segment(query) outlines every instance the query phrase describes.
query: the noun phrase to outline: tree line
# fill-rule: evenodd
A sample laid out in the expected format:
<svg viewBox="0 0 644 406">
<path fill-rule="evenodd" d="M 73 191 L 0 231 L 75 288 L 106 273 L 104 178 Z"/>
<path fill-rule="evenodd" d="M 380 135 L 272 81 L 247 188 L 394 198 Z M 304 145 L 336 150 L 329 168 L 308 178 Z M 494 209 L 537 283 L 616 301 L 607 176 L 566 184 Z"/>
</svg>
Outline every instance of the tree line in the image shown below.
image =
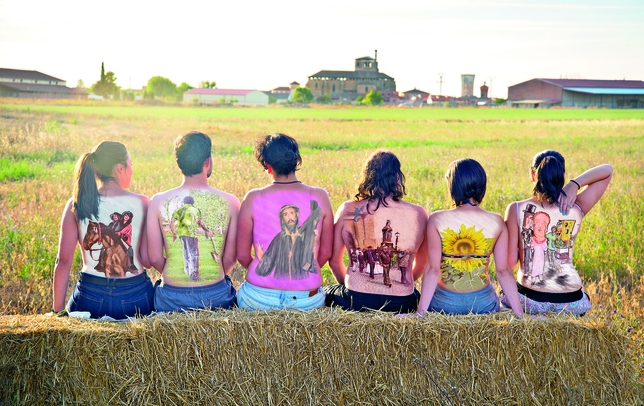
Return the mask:
<svg viewBox="0 0 644 406">
<path fill-rule="evenodd" d="M 168 101 L 183 101 L 183 93 L 194 88 L 185 82 L 183 82 L 178 86 L 169 79 L 161 76 L 154 76 L 148 80 L 147 84 L 143 90 L 142 97 L 150 99 L 156 98 Z M 114 72 L 110 71 L 106 72 L 102 61 L 101 66 L 100 79 L 89 87 L 90 92 L 103 97 L 117 99 L 134 100 L 135 94 L 130 90 L 123 91 L 116 83 L 117 79 Z M 314 101 L 314 97 L 310 90 L 306 87 L 298 87 L 294 89 L 291 99 L 291 103 L 309 104 Z M 359 96 L 355 101 L 360 104 L 373 105 L 379 105 L 383 103 L 384 99 L 381 93 L 376 90 L 373 90 L 364 96 Z M 333 102 L 331 95 L 326 94 L 317 97 L 316 102 L 322 104 L 332 104 Z M 216 81 L 202 81 L 199 85 L 200 88 L 216 88 Z M 82 80 L 79 80 L 78 87 L 84 87 Z"/>
</svg>

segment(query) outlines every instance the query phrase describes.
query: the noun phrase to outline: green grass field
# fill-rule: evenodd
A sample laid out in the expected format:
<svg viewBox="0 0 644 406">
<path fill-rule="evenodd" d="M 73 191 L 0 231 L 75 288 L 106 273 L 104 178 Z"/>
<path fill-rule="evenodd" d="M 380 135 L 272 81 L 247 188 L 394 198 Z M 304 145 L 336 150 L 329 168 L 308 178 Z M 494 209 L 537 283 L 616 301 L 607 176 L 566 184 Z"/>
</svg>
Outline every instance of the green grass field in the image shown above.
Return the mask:
<svg viewBox="0 0 644 406">
<path fill-rule="evenodd" d="M 281 132 L 294 136 L 300 144 L 304 164 L 298 176 L 303 182 L 323 187 L 329 192 L 334 208 L 355 194 L 363 161 L 378 147 L 396 152 L 402 163 L 408 192 L 406 199 L 430 211 L 450 207 L 443 175 L 450 161 L 465 157 L 477 159 L 486 169 L 489 181 L 483 208 L 503 214 L 508 203 L 530 196 L 532 186 L 528 174 L 532 155 L 544 149 L 557 149 L 566 157 L 568 174 L 574 176 L 595 165 L 610 163 L 614 168 L 614 178 L 603 199 L 586 218 L 575 247 L 575 264 L 595 305 L 591 316 L 608 320 L 634 337 L 640 353 L 644 353 L 641 321 L 644 317 L 644 239 L 641 234 L 644 227 L 644 110 L 578 110 L 452 109 L 342 108 L 248 108 L 160 107 L 71 102 L 24 103 L 6 99 L 0 101 L 0 253 L 0 314 L 32 314 L 51 310 L 51 280 L 56 255 L 60 217 L 66 200 L 72 195 L 72 168 L 78 156 L 103 140 L 121 141 L 128 147 L 133 161 L 134 176 L 131 190 L 150 196 L 178 184 L 182 180 L 171 152 L 177 134 L 196 129 L 211 135 L 215 165 L 210 185 L 242 198 L 249 189 L 266 185 L 270 181 L 251 155 L 255 140 L 262 135 Z M 81 262 L 77 252 L 68 294 L 72 291 Z M 325 283 L 333 282 L 328 266 L 324 266 Z"/>
</svg>

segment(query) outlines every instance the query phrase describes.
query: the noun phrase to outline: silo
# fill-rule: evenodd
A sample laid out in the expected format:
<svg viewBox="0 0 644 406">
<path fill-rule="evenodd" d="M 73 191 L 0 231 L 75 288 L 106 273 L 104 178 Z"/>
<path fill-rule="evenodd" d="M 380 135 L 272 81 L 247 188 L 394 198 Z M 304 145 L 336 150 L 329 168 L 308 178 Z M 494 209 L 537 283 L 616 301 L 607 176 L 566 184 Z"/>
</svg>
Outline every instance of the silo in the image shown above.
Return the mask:
<svg viewBox="0 0 644 406">
<path fill-rule="evenodd" d="M 462 88 L 461 97 L 471 97 L 473 96 L 474 80 L 475 75 L 473 74 L 462 74 L 461 77 Z"/>
</svg>

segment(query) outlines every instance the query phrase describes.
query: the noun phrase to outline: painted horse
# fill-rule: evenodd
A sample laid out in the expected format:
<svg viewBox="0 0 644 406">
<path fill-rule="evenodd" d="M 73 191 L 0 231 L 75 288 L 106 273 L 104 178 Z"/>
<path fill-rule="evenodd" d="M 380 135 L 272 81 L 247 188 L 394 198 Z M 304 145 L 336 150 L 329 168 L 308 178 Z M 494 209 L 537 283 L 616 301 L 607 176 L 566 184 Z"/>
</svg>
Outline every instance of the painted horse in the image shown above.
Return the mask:
<svg viewBox="0 0 644 406">
<path fill-rule="evenodd" d="M 126 272 L 139 273 L 129 262 L 129 256 L 120 236 L 110 227 L 102 223 L 90 221 L 82 244 L 82 249 L 92 252 L 92 247 L 96 244 L 102 244 L 99 257 L 98 263 L 94 269 L 100 272 L 104 272 L 107 277 L 121 278 L 126 276 Z"/>
</svg>

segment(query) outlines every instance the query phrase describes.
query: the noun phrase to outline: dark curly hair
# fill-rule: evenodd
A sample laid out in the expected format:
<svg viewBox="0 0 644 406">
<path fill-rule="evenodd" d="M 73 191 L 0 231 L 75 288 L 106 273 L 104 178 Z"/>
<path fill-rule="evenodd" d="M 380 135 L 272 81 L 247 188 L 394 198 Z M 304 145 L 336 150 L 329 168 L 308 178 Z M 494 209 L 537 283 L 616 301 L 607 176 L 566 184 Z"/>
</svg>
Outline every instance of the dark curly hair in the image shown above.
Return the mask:
<svg viewBox="0 0 644 406">
<path fill-rule="evenodd" d="M 398 201 L 406 194 L 405 181 L 405 176 L 401 170 L 401 163 L 392 152 L 380 150 L 373 153 L 366 161 L 362 173 L 362 178 L 358 187 L 358 192 L 355 196 L 356 201 L 366 199 L 370 202 L 377 201 L 376 211 L 382 205 L 386 207 L 387 203 L 386 199 L 390 196 L 394 201 Z"/>
<path fill-rule="evenodd" d="M 270 165 L 277 175 L 287 175 L 299 169 L 302 163 L 302 159 L 299 153 L 299 149 L 298 144 L 294 138 L 284 134 L 278 133 L 271 135 L 267 135 L 259 140 L 256 144 L 254 151 L 254 155 L 257 161 L 261 164 L 264 169 L 267 169 L 267 165 Z"/>
</svg>

